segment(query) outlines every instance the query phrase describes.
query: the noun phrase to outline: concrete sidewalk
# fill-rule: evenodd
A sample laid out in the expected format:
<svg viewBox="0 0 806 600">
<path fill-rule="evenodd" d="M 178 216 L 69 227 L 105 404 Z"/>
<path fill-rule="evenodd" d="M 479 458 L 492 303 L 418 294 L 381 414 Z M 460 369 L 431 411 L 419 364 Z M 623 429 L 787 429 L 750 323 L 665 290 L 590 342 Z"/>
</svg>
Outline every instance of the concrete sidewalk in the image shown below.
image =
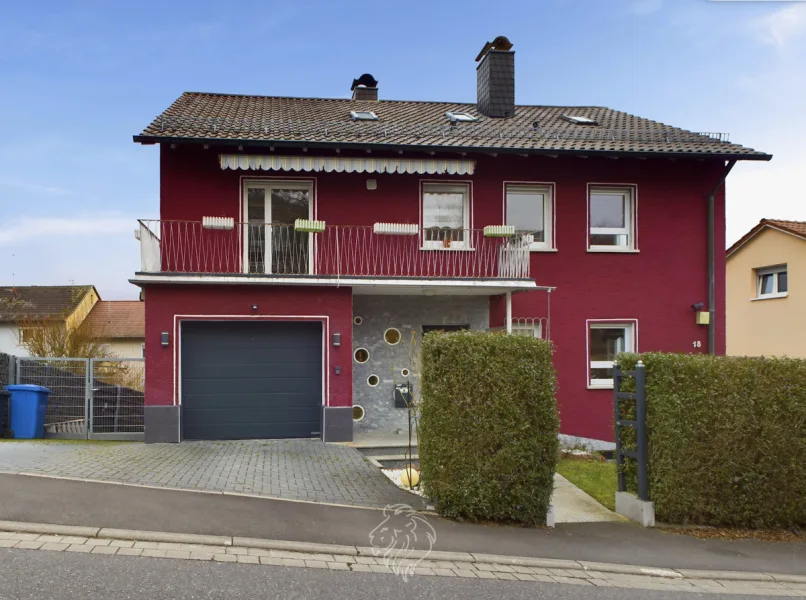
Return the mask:
<svg viewBox="0 0 806 600">
<path fill-rule="evenodd" d="M 213 535 L 223 535 L 303 542 L 365 546 L 369 544 L 369 534 L 384 520 L 381 511 L 218 494 L 197 493 L 80 482 L 15 475 L 0 475 L 0 519 L 5 520 Z M 434 550 L 493 554 L 644 565 L 659 568 L 789 573 L 806 576 L 806 543 L 767 543 L 750 540 L 735 541 L 705 540 L 643 528 L 627 523 L 596 523 L 560 524 L 555 530 L 460 523 L 429 516 L 428 520 L 438 536 Z"/>
</svg>

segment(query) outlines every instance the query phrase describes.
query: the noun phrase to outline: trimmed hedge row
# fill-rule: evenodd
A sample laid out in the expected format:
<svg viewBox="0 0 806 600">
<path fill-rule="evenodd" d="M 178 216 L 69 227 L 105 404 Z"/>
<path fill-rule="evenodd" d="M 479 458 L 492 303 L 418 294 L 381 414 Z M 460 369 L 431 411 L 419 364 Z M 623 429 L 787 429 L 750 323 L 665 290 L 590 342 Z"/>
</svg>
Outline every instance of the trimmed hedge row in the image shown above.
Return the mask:
<svg viewBox="0 0 806 600">
<path fill-rule="evenodd" d="M 649 453 L 648 466 L 650 493 L 658 520 L 667 522 L 757 528 L 806 526 L 806 360 L 788 359 L 647 353 L 639 356 L 626 354 L 618 357 L 623 369 L 633 369 L 639 357 L 644 362 L 646 371 Z M 625 469 L 630 477 L 635 471 Z"/>
<path fill-rule="evenodd" d="M 423 336 L 421 375 L 422 394 L 418 441 L 423 487 L 441 515 L 475 520 L 517 522 L 527 525 L 544 524 L 551 496 L 558 449 L 558 417 L 555 397 L 556 375 L 552 363 L 552 348 L 549 342 L 532 338 L 484 332 L 434 333 Z"/>
</svg>

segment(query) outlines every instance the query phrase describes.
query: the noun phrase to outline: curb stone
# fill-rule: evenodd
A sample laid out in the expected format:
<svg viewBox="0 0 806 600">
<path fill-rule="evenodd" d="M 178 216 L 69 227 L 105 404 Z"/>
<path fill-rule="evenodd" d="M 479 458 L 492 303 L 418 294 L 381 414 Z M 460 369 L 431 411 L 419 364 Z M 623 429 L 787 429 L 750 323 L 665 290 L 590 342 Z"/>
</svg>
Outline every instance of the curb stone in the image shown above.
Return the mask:
<svg viewBox="0 0 806 600">
<path fill-rule="evenodd" d="M 0 520 L 0 531 L 46 535 L 77 536 L 100 539 L 114 539 L 191 544 L 201 546 L 232 546 L 279 550 L 292 552 L 355 556 L 373 556 L 373 548 L 239 537 L 189 534 L 35 523 Z M 806 584 L 806 575 L 799 575 L 753 572 L 682 569 L 668 569 L 644 566 L 502 555 L 435 551 L 429 554 L 419 550 L 412 558 L 428 558 L 434 560 L 463 563 L 482 563 L 556 569 L 592 571 L 673 579 L 692 579 Z"/>
</svg>

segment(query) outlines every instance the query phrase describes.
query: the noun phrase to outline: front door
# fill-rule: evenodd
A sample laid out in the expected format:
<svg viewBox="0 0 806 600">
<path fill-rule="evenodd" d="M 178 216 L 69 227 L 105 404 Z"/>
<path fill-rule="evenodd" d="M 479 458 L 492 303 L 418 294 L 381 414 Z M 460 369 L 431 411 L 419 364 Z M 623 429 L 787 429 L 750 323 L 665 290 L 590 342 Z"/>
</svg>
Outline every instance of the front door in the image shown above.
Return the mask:
<svg viewBox="0 0 806 600">
<path fill-rule="evenodd" d="M 296 219 L 311 219 L 311 184 L 306 182 L 277 181 L 279 182 L 247 182 L 245 192 L 245 210 L 247 225 L 245 235 L 245 254 L 244 261 L 247 273 L 294 274 L 311 274 L 312 258 L 312 250 L 309 233 L 295 232 L 294 225 Z"/>
</svg>

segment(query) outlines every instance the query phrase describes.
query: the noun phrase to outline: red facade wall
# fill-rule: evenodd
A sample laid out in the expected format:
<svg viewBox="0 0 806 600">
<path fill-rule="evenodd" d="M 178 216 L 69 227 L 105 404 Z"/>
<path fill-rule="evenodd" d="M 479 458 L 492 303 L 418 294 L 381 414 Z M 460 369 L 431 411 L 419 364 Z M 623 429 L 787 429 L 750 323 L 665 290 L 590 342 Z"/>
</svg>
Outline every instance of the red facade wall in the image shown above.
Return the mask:
<svg viewBox="0 0 806 600">
<path fill-rule="evenodd" d="M 254 285 L 249 286 L 147 285 L 145 300 L 146 322 L 146 383 L 145 400 L 147 405 L 173 405 L 177 397 L 179 349 L 179 320 L 270 320 L 279 316 L 284 320 L 310 320 L 321 321 L 325 330 L 325 403 L 329 406 L 350 406 L 352 402 L 352 380 L 350 370 L 352 359 L 352 292 L 350 288 L 273 287 Z M 161 346 L 160 337 L 161 332 L 170 332 L 169 346 Z M 333 333 L 341 333 L 341 345 L 335 348 L 331 342 Z M 336 365 L 342 368 L 338 376 L 334 372 Z"/>
<path fill-rule="evenodd" d="M 373 174 L 293 173 L 288 177 L 315 180 L 316 216 L 331 225 L 370 225 L 377 222 L 419 222 L 419 192 L 422 179 L 472 181 L 472 228 L 503 222 L 503 181 L 554 183 L 555 195 L 556 252 L 533 252 L 532 275 L 538 285 L 557 287 L 551 295 L 551 331 L 559 380 L 558 396 L 564 433 L 600 439 L 612 439 L 612 391 L 587 389 L 586 319 L 636 319 L 638 351 L 706 352 L 708 327 L 695 326 L 692 304 L 707 301 L 707 227 L 706 198 L 721 174 L 723 163 L 696 160 L 564 158 L 477 155 L 476 174 L 462 177 Z M 271 172 L 221 171 L 217 150 L 183 145 L 174 150 L 164 146 L 161 155 L 161 219 L 201 220 L 202 216 L 230 216 L 241 221 L 242 179 L 277 177 Z M 300 294 L 307 294 L 304 302 L 316 306 L 316 296 L 332 293 L 321 289 L 231 288 L 212 286 L 185 292 L 179 287 L 150 287 L 146 296 L 148 352 L 152 350 L 172 311 L 188 313 L 187 302 L 213 312 L 240 301 L 248 309 L 247 295 L 265 294 L 280 306 L 299 312 Z M 587 183 L 634 184 L 637 188 L 637 253 L 592 253 L 587 251 Z M 514 317 L 547 317 L 546 292 L 530 292 L 513 295 Z M 725 261 L 717 261 L 716 347 L 719 354 L 725 351 Z M 164 368 L 151 359 L 147 368 L 151 403 L 165 403 Z M 724 195 L 721 190 L 716 199 L 716 249 L 724 248 Z M 343 368 L 350 366 L 349 315 L 341 316 Z M 504 323 L 504 304 L 498 296 L 491 301 L 491 325 Z M 347 403 L 350 393 L 347 373 L 336 397 Z M 340 290 L 339 305 L 349 306 L 349 293 Z M 377 179 L 377 190 L 366 190 L 366 179 Z"/>
</svg>

